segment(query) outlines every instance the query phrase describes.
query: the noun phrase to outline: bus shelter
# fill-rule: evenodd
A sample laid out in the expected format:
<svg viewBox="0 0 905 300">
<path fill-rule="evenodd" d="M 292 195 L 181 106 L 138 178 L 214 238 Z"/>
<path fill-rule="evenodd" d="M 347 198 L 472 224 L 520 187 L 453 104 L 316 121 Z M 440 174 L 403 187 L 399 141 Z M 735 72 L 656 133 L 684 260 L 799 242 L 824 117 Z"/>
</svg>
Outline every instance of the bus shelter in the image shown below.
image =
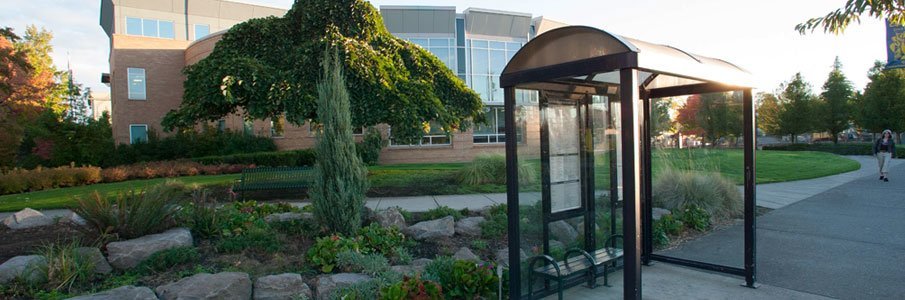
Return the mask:
<svg viewBox="0 0 905 300">
<path fill-rule="evenodd" d="M 593 27 L 569 26 L 548 31 L 527 43 L 510 61 L 500 76 L 500 85 L 505 91 L 505 126 L 506 138 L 509 272 L 508 285 L 510 299 L 527 299 L 556 294 L 563 289 L 585 284 L 592 287 L 609 272 L 623 272 L 623 296 L 627 299 L 640 299 L 642 282 L 641 266 L 654 260 L 745 277 L 744 285 L 754 288 L 756 279 L 755 228 L 755 125 L 750 74 L 727 61 L 692 54 L 676 48 L 618 36 Z M 742 193 L 744 228 L 743 266 L 734 266 L 654 253 L 652 237 L 653 182 L 652 153 L 655 139 L 660 144 L 733 145 L 740 154 L 739 169 L 743 166 Z M 712 94 L 737 101 L 738 125 L 731 141 L 728 137 L 691 139 L 676 133 L 679 138 L 652 136 L 655 119 L 651 113 L 656 99 Z M 619 259 L 588 270 L 577 270 L 573 262 L 594 261 L 601 249 L 610 249 L 607 255 L 616 256 L 614 249 L 620 249 Z M 536 276 L 542 268 L 551 274 L 574 273 L 563 278 Z"/>
</svg>

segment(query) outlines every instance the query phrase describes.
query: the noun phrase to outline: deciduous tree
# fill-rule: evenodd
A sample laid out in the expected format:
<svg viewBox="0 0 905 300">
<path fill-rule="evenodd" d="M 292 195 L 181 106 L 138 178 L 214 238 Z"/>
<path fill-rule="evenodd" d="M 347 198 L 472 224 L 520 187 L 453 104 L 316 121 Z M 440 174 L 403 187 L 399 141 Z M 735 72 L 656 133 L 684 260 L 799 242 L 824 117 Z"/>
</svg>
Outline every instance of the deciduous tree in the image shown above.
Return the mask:
<svg viewBox="0 0 905 300">
<path fill-rule="evenodd" d="M 878 133 L 885 129 L 890 129 L 896 132 L 902 132 L 905 128 L 905 91 L 905 69 L 884 69 L 884 64 L 878 61 L 870 70 L 868 76 L 870 80 L 866 87 L 862 96 L 856 98 L 856 110 L 857 114 L 855 120 L 859 126 L 871 132 Z"/>
<path fill-rule="evenodd" d="M 778 99 L 773 93 L 758 93 L 757 124 L 757 126 L 767 134 L 772 135 L 782 135 L 780 117 L 781 119 L 782 108 Z"/>
<path fill-rule="evenodd" d="M 890 23 L 898 25 L 905 25 L 905 2 L 898 0 L 847 0 L 842 8 L 832 11 L 824 16 L 820 17 L 812 18 L 803 23 L 796 25 L 795 28 L 801 35 L 815 30 L 821 27 L 825 33 L 841 34 L 852 22 L 860 23 L 860 17 L 865 14 L 870 17 L 880 19 L 884 18 L 888 19 Z"/>
</svg>

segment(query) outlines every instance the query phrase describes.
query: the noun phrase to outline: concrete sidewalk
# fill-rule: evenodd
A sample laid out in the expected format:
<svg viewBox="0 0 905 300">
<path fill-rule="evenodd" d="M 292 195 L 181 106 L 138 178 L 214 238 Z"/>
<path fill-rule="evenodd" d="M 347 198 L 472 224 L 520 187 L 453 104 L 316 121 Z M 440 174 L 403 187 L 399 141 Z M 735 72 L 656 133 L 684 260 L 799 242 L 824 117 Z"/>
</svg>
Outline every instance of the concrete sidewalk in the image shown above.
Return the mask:
<svg viewBox="0 0 905 300">
<path fill-rule="evenodd" d="M 757 184 L 757 205 L 773 209 L 777 209 L 808 198 L 838 186 L 866 176 L 875 176 L 879 177 L 877 160 L 872 156 L 845 156 L 862 164 L 860 170 L 835 175 L 812 179 L 777 183 L 761 184 Z M 897 166 L 903 163 L 903 159 L 895 159 L 891 161 L 891 167 Z"/>
</svg>

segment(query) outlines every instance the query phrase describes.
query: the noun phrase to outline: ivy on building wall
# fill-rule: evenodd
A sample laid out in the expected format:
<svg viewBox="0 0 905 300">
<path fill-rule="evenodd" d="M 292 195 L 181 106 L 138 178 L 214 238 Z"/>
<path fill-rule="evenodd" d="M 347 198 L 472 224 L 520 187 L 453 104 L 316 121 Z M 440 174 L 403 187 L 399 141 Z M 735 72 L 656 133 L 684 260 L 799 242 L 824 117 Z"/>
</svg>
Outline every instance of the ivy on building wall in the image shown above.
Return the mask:
<svg viewBox="0 0 905 300">
<path fill-rule="evenodd" d="M 433 120 L 449 131 L 467 129 L 472 121 L 484 120 L 480 96 L 471 90 L 441 61 L 426 50 L 392 35 L 385 27 L 378 11 L 365 0 L 298 0 L 285 16 L 249 20 L 230 29 L 208 57 L 185 69 L 187 77 L 183 102 L 179 108 L 168 113 L 163 122 L 165 128 L 172 129 L 192 126 L 198 122 L 217 120 L 228 114 L 240 112 L 251 118 L 264 119 L 283 114 L 289 123 L 300 125 L 309 120 L 317 121 L 316 84 L 319 80 L 323 53 L 328 48 L 339 49 L 351 98 L 351 114 L 353 127 L 370 126 L 383 123 L 391 126 L 394 139 L 402 143 L 417 141 L 424 133 L 422 124 Z"/>
</svg>

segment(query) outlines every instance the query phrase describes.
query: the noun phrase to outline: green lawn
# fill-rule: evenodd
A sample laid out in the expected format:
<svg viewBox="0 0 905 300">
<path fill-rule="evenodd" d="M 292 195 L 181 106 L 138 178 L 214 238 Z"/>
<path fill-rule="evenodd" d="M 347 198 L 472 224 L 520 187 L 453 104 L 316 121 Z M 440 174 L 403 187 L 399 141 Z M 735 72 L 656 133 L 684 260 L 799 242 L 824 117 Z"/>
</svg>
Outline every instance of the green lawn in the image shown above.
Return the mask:
<svg viewBox="0 0 905 300">
<path fill-rule="evenodd" d="M 468 186 L 458 184 L 456 180 L 457 171 L 467 165 L 463 163 L 435 163 L 431 164 L 407 164 L 369 167 L 371 187 L 368 195 L 372 197 L 488 193 L 500 193 L 506 191 L 505 185 L 491 184 Z M 860 167 L 857 162 L 843 157 L 823 152 L 791 151 L 757 151 L 757 183 L 767 183 L 816 178 L 856 170 Z M 168 179 L 152 179 L 93 185 L 0 196 L 0 211 L 13 211 L 28 207 L 39 209 L 68 207 L 74 204 L 74 197 L 88 197 L 95 191 L 109 196 L 132 189 L 140 190 L 145 187 L 163 182 Z M 742 150 L 722 150 L 700 149 L 684 150 L 671 149 L 655 151 L 653 160 L 654 174 L 666 167 L 719 172 L 738 184 L 742 184 L 743 154 Z M 239 178 L 238 174 L 228 175 L 181 177 L 174 179 L 184 183 L 208 186 L 217 185 L 227 185 Z M 598 166 L 595 173 L 598 185 L 608 183 L 610 174 L 606 156 L 598 156 L 594 159 Z"/>
<path fill-rule="evenodd" d="M 0 211 L 15 211 L 27 207 L 35 209 L 46 209 L 68 207 L 75 204 L 75 197 L 87 197 L 96 191 L 102 194 L 111 196 L 134 189 L 138 192 L 149 186 L 161 183 L 169 179 L 160 178 L 145 180 L 136 180 L 113 183 L 107 183 L 84 186 L 48 190 L 19 194 L 6 195 L 0 196 Z M 169 178 L 187 184 L 196 184 L 204 186 L 217 185 L 228 185 L 240 177 L 237 173 L 227 175 L 212 175 Z"/>
</svg>

